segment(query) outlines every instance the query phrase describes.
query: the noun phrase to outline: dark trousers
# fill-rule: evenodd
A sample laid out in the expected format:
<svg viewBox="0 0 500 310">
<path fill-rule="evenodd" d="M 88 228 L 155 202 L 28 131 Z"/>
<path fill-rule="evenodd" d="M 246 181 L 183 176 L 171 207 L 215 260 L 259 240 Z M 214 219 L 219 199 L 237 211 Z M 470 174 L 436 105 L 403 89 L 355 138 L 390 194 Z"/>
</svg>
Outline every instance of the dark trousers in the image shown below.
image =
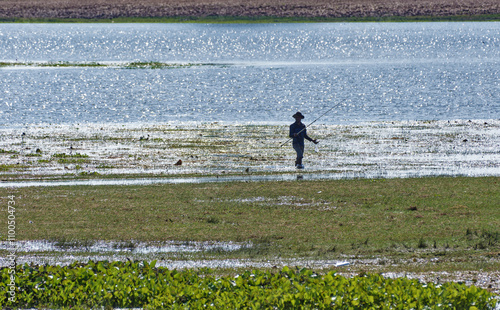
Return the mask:
<svg viewBox="0 0 500 310">
<path fill-rule="evenodd" d="M 297 154 L 296 162 L 294 163 L 298 164 L 302 164 L 302 160 L 304 152 L 304 145 L 296 144 L 294 142 L 293 147 Z"/>
</svg>

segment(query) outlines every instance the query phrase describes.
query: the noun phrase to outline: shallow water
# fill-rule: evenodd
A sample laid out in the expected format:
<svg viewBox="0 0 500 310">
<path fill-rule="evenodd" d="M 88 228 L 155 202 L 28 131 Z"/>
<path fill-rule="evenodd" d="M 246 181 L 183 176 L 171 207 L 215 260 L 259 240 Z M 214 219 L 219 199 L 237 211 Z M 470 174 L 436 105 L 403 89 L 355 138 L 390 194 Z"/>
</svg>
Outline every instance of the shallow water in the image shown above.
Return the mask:
<svg viewBox="0 0 500 310">
<path fill-rule="evenodd" d="M 0 125 L 9 127 L 37 123 L 64 124 L 83 123 L 150 123 L 207 122 L 216 121 L 237 124 L 248 122 L 282 124 L 292 122 L 291 115 L 297 110 L 302 110 L 308 123 L 332 106 L 339 104 L 333 112 L 321 119 L 322 124 L 349 124 L 368 121 L 487 119 L 500 118 L 500 95 L 498 91 L 500 71 L 500 23 L 495 22 L 441 23 L 368 23 L 224 25 L 174 24 L 11 24 L 0 24 L 0 62 L 102 62 L 111 64 L 136 61 L 196 64 L 175 69 L 70 68 L 0 67 Z"/>
<path fill-rule="evenodd" d="M 480 169 L 477 171 L 467 173 L 460 173 L 458 170 L 450 174 L 443 170 L 437 172 L 434 170 L 421 170 L 409 171 L 402 173 L 388 172 L 358 173 L 326 173 L 316 174 L 312 173 L 308 174 L 299 173 L 292 175 L 287 174 L 279 175 L 263 175 L 241 176 L 201 177 L 195 177 L 155 178 L 125 179 L 104 179 L 82 180 L 48 181 L 4 181 L 0 183 L 0 188 L 44 187 L 45 186 L 79 186 L 136 185 L 167 184 L 198 183 L 233 182 L 253 182 L 276 181 L 326 180 L 334 180 L 364 178 L 372 179 L 381 178 L 410 178 L 434 176 L 496 176 L 500 175 L 496 169 Z"/>
<path fill-rule="evenodd" d="M 311 179 L 374 178 L 388 178 L 434 176 L 500 176 L 500 120 L 467 121 L 378 122 L 350 125 L 312 125 L 308 133 L 321 142 L 317 145 L 307 144 L 304 162 L 306 169 L 297 171 L 294 166 L 295 154 L 289 142 L 280 147 L 287 140 L 288 126 L 230 125 L 215 123 L 177 125 L 107 124 L 36 126 L 30 128 L 0 129 L 0 160 L 2 166 L 0 187 L 76 185 L 121 185 L 164 183 L 285 180 Z M 91 180 L 63 180 L 88 175 L 98 178 Z M 137 178 L 121 179 L 120 176 L 138 174 Z M 59 181 L 47 181 L 47 177 L 58 177 Z M 42 181 L 29 181 L 35 177 Z"/>
<path fill-rule="evenodd" d="M 172 241 L 154 242 L 139 242 L 97 241 L 81 242 L 55 242 L 44 240 L 27 240 L 25 241 L 16 241 L 15 244 L 17 252 L 77 253 L 87 252 L 90 253 L 106 253 L 110 254 L 117 253 L 143 254 L 174 253 L 187 252 L 188 253 L 208 251 L 218 251 L 229 252 L 252 246 L 250 243 L 224 242 L 195 242 L 191 241 L 187 242 L 176 242 Z M 0 250 L 11 250 L 11 244 L 7 241 L 0 241 Z"/>
</svg>

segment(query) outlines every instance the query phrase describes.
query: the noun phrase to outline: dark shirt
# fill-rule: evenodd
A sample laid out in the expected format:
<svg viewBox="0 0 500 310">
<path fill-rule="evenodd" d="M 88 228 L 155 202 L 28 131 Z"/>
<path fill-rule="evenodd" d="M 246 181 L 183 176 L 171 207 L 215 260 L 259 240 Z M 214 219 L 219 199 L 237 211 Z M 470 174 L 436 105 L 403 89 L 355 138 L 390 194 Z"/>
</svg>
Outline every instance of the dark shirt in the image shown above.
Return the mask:
<svg viewBox="0 0 500 310">
<path fill-rule="evenodd" d="M 297 144 L 303 146 L 304 144 L 304 139 L 306 139 L 310 141 L 312 141 L 312 139 L 307 135 L 305 127 L 307 127 L 302 123 L 294 123 L 290 125 L 290 132 L 289 137 L 294 139 L 293 140 L 293 144 Z M 299 133 L 297 137 L 293 137 L 295 133 Z"/>
</svg>

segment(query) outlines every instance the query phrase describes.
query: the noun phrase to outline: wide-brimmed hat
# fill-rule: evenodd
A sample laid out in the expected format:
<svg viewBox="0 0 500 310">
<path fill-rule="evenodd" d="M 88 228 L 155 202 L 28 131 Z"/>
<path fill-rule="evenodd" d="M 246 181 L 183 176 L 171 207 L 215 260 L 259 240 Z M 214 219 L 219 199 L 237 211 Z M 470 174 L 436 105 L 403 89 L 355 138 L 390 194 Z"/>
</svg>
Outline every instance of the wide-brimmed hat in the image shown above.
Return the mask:
<svg viewBox="0 0 500 310">
<path fill-rule="evenodd" d="M 298 112 L 296 113 L 291 117 L 303 119 L 305 118 L 302 114 L 301 112 Z"/>
</svg>

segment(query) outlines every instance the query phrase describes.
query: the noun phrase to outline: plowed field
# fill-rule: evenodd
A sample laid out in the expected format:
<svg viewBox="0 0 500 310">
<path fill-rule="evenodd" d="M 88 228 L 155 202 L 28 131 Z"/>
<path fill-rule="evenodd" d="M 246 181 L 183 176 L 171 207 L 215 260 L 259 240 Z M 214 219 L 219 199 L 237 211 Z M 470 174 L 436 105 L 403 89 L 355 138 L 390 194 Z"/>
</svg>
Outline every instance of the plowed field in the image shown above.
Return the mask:
<svg viewBox="0 0 500 310">
<path fill-rule="evenodd" d="M 170 17 L 187 16 L 196 17 L 219 16 L 246 17 L 297 17 L 301 18 L 320 17 L 330 18 L 339 17 L 380 17 L 399 16 L 403 17 L 426 16 L 437 17 L 463 15 L 477 15 L 500 14 L 500 2 L 496 0 L 400 0 L 396 1 L 382 0 L 285 0 L 278 1 L 266 0 L 204 0 L 200 1 L 188 0 L 82 0 L 78 1 L 58 0 L 1 0 L 0 5 L 0 18 L 62 18 L 105 19 L 123 17 Z"/>
</svg>

